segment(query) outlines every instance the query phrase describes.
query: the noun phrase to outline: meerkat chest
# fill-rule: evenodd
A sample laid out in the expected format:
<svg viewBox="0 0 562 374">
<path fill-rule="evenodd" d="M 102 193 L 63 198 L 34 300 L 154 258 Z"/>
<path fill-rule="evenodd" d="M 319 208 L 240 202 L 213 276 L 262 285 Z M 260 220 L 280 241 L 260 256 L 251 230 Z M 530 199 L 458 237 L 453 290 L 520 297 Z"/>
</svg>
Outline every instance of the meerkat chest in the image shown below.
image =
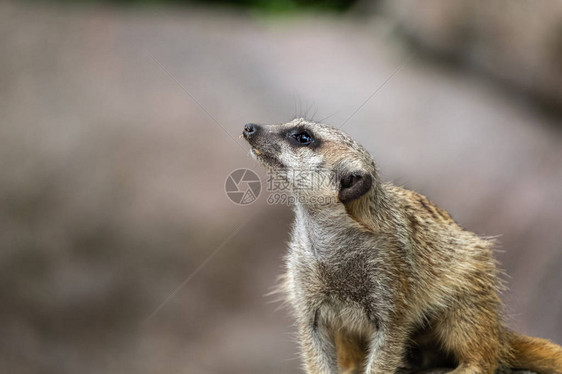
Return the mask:
<svg viewBox="0 0 562 374">
<path fill-rule="evenodd" d="M 376 272 L 368 265 L 373 262 L 368 257 L 358 241 L 330 232 L 308 225 L 295 225 L 290 246 L 289 263 L 288 267 L 295 291 L 308 300 L 320 303 L 338 304 L 355 303 L 363 305 L 369 304 L 369 300 L 375 288 L 373 276 Z"/>
<path fill-rule="evenodd" d="M 367 276 L 356 269 L 352 261 L 340 261 L 323 254 L 315 254 L 312 247 L 307 245 L 300 245 L 298 241 L 293 241 L 288 265 L 291 301 L 298 310 L 317 310 L 325 324 L 338 330 L 343 329 L 360 333 L 369 330 L 372 326 L 369 316 L 373 315 L 372 287 L 368 286 L 369 281 Z"/>
</svg>

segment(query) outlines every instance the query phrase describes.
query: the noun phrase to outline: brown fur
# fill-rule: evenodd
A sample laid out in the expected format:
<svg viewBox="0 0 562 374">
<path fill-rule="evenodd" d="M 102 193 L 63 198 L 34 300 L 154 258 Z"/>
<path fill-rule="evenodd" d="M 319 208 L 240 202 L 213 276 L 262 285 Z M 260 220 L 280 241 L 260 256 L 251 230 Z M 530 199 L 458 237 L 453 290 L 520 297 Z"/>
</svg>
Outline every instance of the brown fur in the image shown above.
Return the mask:
<svg viewBox="0 0 562 374">
<path fill-rule="evenodd" d="M 369 154 L 347 134 L 328 126 L 298 119 L 286 124 L 256 127 L 244 134 L 258 160 L 273 171 L 306 169 L 316 171 L 326 168 L 334 177 L 331 183 L 313 186 L 310 190 L 292 189 L 293 196 L 302 198 L 294 207 L 295 218 L 287 261 L 287 269 L 282 287 L 297 319 L 303 362 L 308 373 L 363 372 L 371 374 L 394 373 L 401 368 L 419 370 L 439 364 L 441 358 L 448 358 L 445 363 L 456 368 L 452 372 L 458 374 L 483 374 L 510 367 L 530 369 L 542 374 L 562 373 L 562 348 L 545 340 L 525 337 L 511 332 L 503 325 L 501 300 L 498 295 L 503 287 L 493 254 L 494 242 L 463 229 L 443 210 L 418 193 L 380 182 L 374 162 Z M 304 145 L 295 142 L 296 134 L 310 135 L 312 142 Z M 295 180 L 285 176 L 294 185 Z"/>
<path fill-rule="evenodd" d="M 562 353 L 559 346 L 547 340 L 538 338 L 530 337 L 512 332 L 508 332 L 508 337 L 513 353 L 513 357 L 510 363 L 512 367 L 526 369 L 543 374 L 560 374 L 562 371 Z"/>
<path fill-rule="evenodd" d="M 348 331 L 342 330 L 336 331 L 335 341 L 337 353 L 337 360 L 341 371 L 346 374 L 357 374 L 361 372 L 365 364 L 365 360 L 368 343 L 366 340 L 359 337 Z"/>
</svg>

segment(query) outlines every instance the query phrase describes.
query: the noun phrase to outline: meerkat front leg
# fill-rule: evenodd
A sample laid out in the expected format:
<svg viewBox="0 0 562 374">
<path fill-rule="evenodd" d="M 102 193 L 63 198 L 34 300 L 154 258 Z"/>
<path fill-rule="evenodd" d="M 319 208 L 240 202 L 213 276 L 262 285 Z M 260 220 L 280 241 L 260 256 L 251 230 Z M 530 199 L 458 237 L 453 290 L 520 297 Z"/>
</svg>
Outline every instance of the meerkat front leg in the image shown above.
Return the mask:
<svg viewBox="0 0 562 374">
<path fill-rule="evenodd" d="M 312 315 L 299 319 L 299 331 L 301 347 L 301 352 L 305 365 L 307 374 L 334 374 L 338 373 L 337 362 L 337 356 L 335 344 L 334 334 L 320 317 L 319 311 L 315 311 Z"/>
<path fill-rule="evenodd" d="M 405 325 L 394 323 L 382 324 L 373 334 L 369 351 L 366 372 L 368 374 L 394 374 L 402 363 L 408 336 L 408 330 Z"/>
</svg>

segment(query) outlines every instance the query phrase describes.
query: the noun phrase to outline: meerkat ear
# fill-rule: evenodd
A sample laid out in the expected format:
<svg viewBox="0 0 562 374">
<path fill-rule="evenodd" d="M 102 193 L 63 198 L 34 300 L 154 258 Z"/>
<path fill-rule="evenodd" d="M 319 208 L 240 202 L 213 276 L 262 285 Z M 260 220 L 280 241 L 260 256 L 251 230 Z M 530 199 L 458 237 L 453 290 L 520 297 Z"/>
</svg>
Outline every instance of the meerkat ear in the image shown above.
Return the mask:
<svg viewBox="0 0 562 374">
<path fill-rule="evenodd" d="M 352 172 L 350 173 L 346 173 L 341 177 L 340 182 L 340 190 L 338 196 L 340 200 L 344 203 L 346 203 L 359 198 L 369 191 L 372 185 L 372 178 L 369 173 L 357 172 Z"/>
</svg>

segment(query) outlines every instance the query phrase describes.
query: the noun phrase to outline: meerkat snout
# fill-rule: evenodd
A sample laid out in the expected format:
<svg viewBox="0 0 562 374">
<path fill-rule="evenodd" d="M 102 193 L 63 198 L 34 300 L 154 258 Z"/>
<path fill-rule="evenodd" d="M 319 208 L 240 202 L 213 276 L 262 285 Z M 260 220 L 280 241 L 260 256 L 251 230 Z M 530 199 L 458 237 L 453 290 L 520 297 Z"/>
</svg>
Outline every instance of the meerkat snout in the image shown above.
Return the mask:
<svg viewBox="0 0 562 374">
<path fill-rule="evenodd" d="M 242 135 L 247 139 L 248 139 L 257 132 L 257 130 L 259 126 L 255 124 L 251 123 L 249 123 L 245 125 L 244 128 Z"/>
</svg>

